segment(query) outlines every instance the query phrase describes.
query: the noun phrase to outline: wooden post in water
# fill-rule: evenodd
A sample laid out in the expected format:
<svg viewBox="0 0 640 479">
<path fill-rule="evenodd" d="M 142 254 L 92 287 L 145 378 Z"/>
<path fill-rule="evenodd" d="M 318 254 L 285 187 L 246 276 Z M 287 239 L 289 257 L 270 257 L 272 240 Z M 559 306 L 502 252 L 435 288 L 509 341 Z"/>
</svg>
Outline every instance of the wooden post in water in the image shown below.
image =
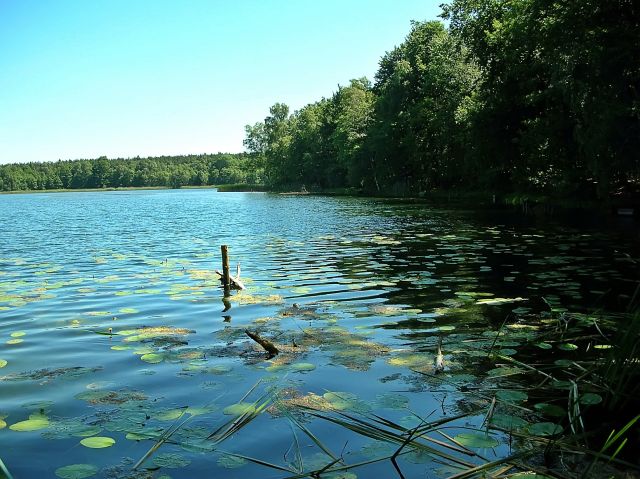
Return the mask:
<svg viewBox="0 0 640 479">
<path fill-rule="evenodd" d="M 229 267 L 228 246 L 226 245 L 221 245 L 222 263 L 222 279 L 224 290 L 224 296 L 230 296 L 230 274 Z"/>
</svg>

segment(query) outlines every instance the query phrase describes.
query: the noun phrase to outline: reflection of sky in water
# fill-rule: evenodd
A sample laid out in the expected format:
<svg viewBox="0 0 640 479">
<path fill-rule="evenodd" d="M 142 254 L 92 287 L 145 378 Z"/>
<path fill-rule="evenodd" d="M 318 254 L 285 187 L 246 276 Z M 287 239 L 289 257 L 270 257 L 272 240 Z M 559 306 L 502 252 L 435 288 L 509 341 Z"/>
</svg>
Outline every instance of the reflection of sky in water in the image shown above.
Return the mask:
<svg viewBox="0 0 640 479">
<path fill-rule="evenodd" d="M 483 215 L 433 209 L 409 201 L 296 197 L 256 194 L 219 194 L 205 190 L 7 195 L 0 200 L 0 359 L 4 359 L 0 415 L 8 425 L 47 426 L 30 433 L 1 429 L 2 457 L 18 477 L 28 477 L 72 463 L 89 463 L 101 467 L 118 465 L 124 457 L 141 458 L 152 443 L 135 438 L 155 437 L 188 407 L 191 418 L 175 436 L 184 447 L 165 445 L 157 465 L 179 465 L 185 469 L 169 469 L 172 477 L 194 477 L 217 466 L 242 465 L 242 461 L 197 452 L 197 445 L 229 417 L 220 412 L 240 400 L 259 378 L 265 380 L 245 402 L 252 402 L 273 385 L 286 389 L 289 401 L 327 401 L 358 412 L 373 410 L 397 421 L 412 421 L 411 411 L 425 416 L 435 411 L 459 412 L 461 398 L 452 386 L 431 383 L 411 369 L 431 373 L 437 336 L 444 335 L 446 348 L 453 352 L 467 336 L 498 327 L 510 310 L 522 315 L 547 304 L 558 309 L 625 308 L 637 282 L 636 266 L 624 253 L 634 253 L 622 235 L 513 222 L 507 214 Z M 249 434 L 238 433 L 224 448 L 278 462 L 292 442 L 288 421 L 260 415 Z M 240 260 L 248 291 L 233 295 L 231 310 L 223 315 L 221 297 L 212 269 L 219 268 L 219 245 L 229 243 L 232 264 Z M 311 426 L 339 452 L 348 439 L 352 457 L 361 459 L 375 447 L 318 419 Z M 474 380 L 469 370 L 491 340 L 488 336 L 460 356 L 447 356 L 452 383 Z M 248 326 L 283 344 L 284 355 L 267 364 L 243 333 Z M 116 439 L 115 445 L 100 452 L 75 445 L 84 437 L 95 434 Z M 262 473 L 259 465 L 243 465 L 232 478 Z M 361 474 L 386 475 L 389 464 L 362 469 Z M 327 459 L 317 447 L 309 447 L 309 464 Z M 427 459 L 414 456 L 407 461 L 407 475 Z M 525 338 L 532 333 L 520 330 L 513 338 Z"/>
</svg>

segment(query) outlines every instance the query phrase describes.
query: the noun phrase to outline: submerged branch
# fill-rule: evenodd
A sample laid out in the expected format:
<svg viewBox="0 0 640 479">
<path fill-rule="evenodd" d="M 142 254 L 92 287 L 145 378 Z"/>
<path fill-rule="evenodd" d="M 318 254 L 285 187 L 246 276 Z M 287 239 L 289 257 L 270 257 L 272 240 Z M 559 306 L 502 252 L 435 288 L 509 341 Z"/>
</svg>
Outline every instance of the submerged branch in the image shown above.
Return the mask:
<svg viewBox="0 0 640 479">
<path fill-rule="evenodd" d="M 256 333 L 252 333 L 248 329 L 244 331 L 246 335 L 262 347 L 269 353 L 270 357 L 272 357 L 280 353 L 279 352 L 278 348 L 271 342 L 263 338 Z"/>
</svg>

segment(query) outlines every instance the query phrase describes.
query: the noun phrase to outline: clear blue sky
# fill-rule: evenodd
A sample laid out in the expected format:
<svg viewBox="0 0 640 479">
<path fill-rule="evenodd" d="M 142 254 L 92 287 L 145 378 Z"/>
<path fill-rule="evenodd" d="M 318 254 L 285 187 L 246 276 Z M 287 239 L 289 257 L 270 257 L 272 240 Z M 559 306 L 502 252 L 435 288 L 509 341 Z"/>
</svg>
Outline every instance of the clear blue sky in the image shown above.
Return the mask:
<svg viewBox="0 0 640 479">
<path fill-rule="evenodd" d="M 287 103 L 293 110 L 330 94 L 352 78 L 374 75 L 381 55 L 403 41 L 410 28 L 410 20 L 437 19 L 440 0 L 0 0 L 0 163 L 99 157 L 122 157 L 243 150 L 244 125 L 265 119 L 269 106 L 278 101 Z"/>
</svg>

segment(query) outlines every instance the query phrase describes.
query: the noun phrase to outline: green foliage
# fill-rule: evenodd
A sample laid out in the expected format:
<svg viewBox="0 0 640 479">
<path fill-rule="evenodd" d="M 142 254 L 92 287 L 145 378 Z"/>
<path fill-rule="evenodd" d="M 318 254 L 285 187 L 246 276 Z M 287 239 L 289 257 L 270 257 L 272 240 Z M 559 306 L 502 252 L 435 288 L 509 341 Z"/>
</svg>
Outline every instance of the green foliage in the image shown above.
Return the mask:
<svg viewBox="0 0 640 479">
<path fill-rule="evenodd" d="M 478 189 L 544 198 L 608 199 L 612 193 L 640 181 L 640 161 L 636 153 L 640 148 L 640 13 L 631 0 L 571 0 L 562 2 L 541 0 L 454 0 L 442 6 L 448 29 L 440 22 L 414 22 L 405 41 L 382 57 L 373 87 L 366 79 L 355 80 L 332 95 L 290 114 L 286 105 L 275 104 L 264 121 L 248 127 L 245 145 L 251 155 L 265 162 L 271 188 L 300 188 L 303 184 L 312 189 L 355 188 L 371 193 L 414 195 L 442 189 Z"/>
<path fill-rule="evenodd" d="M 258 186 L 263 180 L 263 168 L 254 156 L 245 154 L 219 154 L 212 154 L 122 159 L 107 159 L 106 157 L 90 160 L 61 161 L 49 163 L 32 163 L 0 165 L 0 191 L 13 191 L 59 189 L 79 189 L 137 187 L 164 187 L 179 188 L 185 186 L 201 186 L 238 183 Z"/>
</svg>

